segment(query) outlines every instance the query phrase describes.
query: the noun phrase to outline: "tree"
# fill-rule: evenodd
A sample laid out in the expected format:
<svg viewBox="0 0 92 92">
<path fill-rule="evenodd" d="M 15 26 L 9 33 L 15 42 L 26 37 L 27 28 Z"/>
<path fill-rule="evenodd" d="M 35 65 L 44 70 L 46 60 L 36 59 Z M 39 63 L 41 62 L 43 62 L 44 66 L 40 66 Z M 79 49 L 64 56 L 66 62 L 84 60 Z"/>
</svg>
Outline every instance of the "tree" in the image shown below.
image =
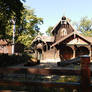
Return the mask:
<svg viewBox="0 0 92 92">
<path fill-rule="evenodd" d="M 14 18 L 16 18 L 16 24 L 20 24 L 21 16 L 22 15 L 21 12 L 24 8 L 22 2 L 19 0 L 0 0 L 0 38 L 6 38 L 7 36 L 6 32 L 7 34 L 6 30 L 8 25 L 10 25 L 10 20 Z M 23 1 L 24 1 L 25 0 L 23 0 Z"/>
<path fill-rule="evenodd" d="M 51 30 L 54 28 L 51 26 L 47 28 L 49 29 L 46 30 L 46 34 L 49 36 L 52 36 Z"/>
<path fill-rule="evenodd" d="M 80 23 L 76 23 L 77 30 L 81 32 L 83 35 L 88 36 L 92 36 L 92 20 L 87 18 L 88 17 L 83 17 L 80 21 Z"/>
<path fill-rule="evenodd" d="M 39 17 L 38 17 L 34 14 L 34 10 L 32 9 L 27 9 L 25 8 L 22 13 L 21 22 L 22 23 L 18 26 L 16 28 L 17 32 L 16 30 L 16 37 L 17 41 L 21 42 L 22 43 L 26 46 L 29 47 L 31 43 L 31 42 L 38 33 L 39 31 L 39 27 L 37 27 L 43 23 L 43 19 Z"/>
<path fill-rule="evenodd" d="M 28 10 L 30 9 L 26 9 L 26 7 L 24 7 L 20 0 L 0 0 L 0 38 L 9 39 L 11 41 L 12 41 L 13 27 L 13 25 L 11 21 L 12 19 L 15 20 L 16 28 L 15 38 L 16 42 L 20 42 L 27 46 L 30 46 L 28 45 L 32 43 L 31 42 L 36 35 L 38 34 L 39 30 L 38 24 L 44 23 L 43 22 L 42 18 L 37 17 L 34 13 L 34 10 L 32 9 Z"/>
</svg>

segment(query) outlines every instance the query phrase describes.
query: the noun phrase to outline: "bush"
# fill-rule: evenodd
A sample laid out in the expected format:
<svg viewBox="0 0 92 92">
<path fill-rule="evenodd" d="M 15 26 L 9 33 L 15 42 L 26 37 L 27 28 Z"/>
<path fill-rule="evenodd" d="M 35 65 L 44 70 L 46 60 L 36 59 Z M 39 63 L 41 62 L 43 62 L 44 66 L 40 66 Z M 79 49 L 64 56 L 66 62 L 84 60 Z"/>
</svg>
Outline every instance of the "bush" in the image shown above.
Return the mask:
<svg viewBox="0 0 92 92">
<path fill-rule="evenodd" d="M 11 66 L 23 63 L 27 62 L 29 58 L 27 55 L 12 55 L 4 54 L 0 54 L 0 67 L 4 67 Z"/>
</svg>

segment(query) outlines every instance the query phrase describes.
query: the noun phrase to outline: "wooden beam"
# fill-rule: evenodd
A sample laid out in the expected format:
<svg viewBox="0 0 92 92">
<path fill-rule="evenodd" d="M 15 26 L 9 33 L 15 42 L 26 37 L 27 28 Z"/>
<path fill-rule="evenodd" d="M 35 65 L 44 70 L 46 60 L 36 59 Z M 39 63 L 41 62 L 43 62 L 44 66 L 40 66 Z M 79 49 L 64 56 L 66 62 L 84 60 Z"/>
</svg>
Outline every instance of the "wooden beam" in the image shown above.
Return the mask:
<svg viewBox="0 0 92 92">
<path fill-rule="evenodd" d="M 80 57 L 78 57 L 73 59 L 72 59 L 60 62 L 57 63 L 58 65 L 59 66 L 65 67 L 64 66 L 76 63 L 79 63 L 80 61 Z"/>
<path fill-rule="evenodd" d="M 49 87 L 62 88 L 68 88 L 66 87 L 73 88 L 80 88 L 80 83 L 70 83 L 66 82 L 68 83 L 54 82 L 40 81 L 25 81 L 23 82 L 19 81 L 21 82 L 17 81 L 5 81 L 7 80 L 4 81 L 0 80 L 0 86 L 13 87 L 13 86 L 18 87 L 28 86 L 26 87 L 36 86 Z M 10 87 L 10 89 L 11 89 L 11 88 Z"/>
<path fill-rule="evenodd" d="M 35 74 L 48 75 L 80 75 L 80 70 L 66 69 L 60 69 L 62 68 L 58 69 L 47 69 L 41 68 L 43 69 L 37 68 L 0 68 L 0 74 L 4 74 L 2 73 L 6 74 L 13 73 L 16 71 L 20 71 L 21 73 L 21 70 L 23 74 L 24 73 L 26 72 L 27 73 L 28 72 L 30 74 Z M 24 71 L 24 72 L 23 72 L 23 71 Z"/>
<path fill-rule="evenodd" d="M 32 69 L 30 68 L 28 69 L 29 73 L 35 74 L 48 75 L 80 75 L 80 70 L 75 70 L 61 69 Z"/>
</svg>

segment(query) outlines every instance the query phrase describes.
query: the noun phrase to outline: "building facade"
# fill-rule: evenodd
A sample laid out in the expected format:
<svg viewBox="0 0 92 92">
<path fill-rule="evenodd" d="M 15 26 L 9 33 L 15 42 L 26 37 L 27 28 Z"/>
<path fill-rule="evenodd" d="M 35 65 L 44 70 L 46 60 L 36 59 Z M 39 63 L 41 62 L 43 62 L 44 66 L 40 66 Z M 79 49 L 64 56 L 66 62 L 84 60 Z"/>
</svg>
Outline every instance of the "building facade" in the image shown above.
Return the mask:
<svg viewBox="0 0 92 92">
<path fill-rule="evenodd" d="M 81 55 L 90 55 L 88 56 L 92 57 L 92 37 L 85 37 L 79 33 L 78 32 L 70 23 L 69 19 L 67 19 L 64 15 L 61 20 L 56 25 L 52 30 L 53 37 L 46 37 L 45 40 L 43 36 L 39 36 L 35 38 L 35 39 L 32 43 L 34 48 L 36 57 L 39 59 L 43 59 L 54 58 L 52 59 L 60 58 L 61 61 L 67 60 L 77 57 Z M 48 40 L 49 38 L 49 42 Z"/>
</svg>

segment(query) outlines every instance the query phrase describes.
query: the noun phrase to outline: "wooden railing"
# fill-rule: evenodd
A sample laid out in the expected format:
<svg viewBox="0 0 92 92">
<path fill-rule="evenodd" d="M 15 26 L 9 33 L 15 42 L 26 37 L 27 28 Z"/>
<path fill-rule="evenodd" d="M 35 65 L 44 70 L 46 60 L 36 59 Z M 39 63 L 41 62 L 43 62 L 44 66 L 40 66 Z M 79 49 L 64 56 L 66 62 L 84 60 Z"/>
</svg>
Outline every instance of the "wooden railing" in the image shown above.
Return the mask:
<svg viewBox="0 0 92 92">
<path fill-rule="evenodd" d="M 8 87 L 7 88 L 7 90 L 15 89 L 13 88 L 15 87 L 19 89 L 22 87 L 20 86 L 25 86 L 25 85 L 29 87 L 32 86 L 39 86 L 48 87 L 63 88 L 67 88 L 67 87 L 69 88 L 80 89 L 80 92 L 91 92 L 92 85 L 91 84 L 91 75 L 92 73 L 90 69 L 90 57 L 86 55 L 82 56 L 80 56 L 78 60 L 77 58 L 78 62 L 79 62 L 80 59 L 80 66 L 81 66 L 80 70 L 66 69 L 62 69 L 62 67 L 53 69 L 51 68 L 30 68 L 32 67 L 28 68 L 27 67 L 25 68 L 0 68 L 0 75 L 1 73 L 0 80 L 0 89 L 4 89 L 4 86 Z M 23 72 L 24 70 L 25 75 L 27 70 L 30 74 L 34 74 L 47 75 L 59 75 L 59 76 L 63 75 L 67 75 L 69 76 L 73 75 L 77 76 L 76 75 L 80 76 L 81 80 L 80 78 L 80 82 L 76 83 L 71 83 L 67 82 L 67 83 L 58 82 L 54 82 L 50 81 L 51 82 L 45 81 L 23 81 L 7 80 L 3 79 L 3 78 L 6 73 L 7 76 L 7 74 L 15 72 L 16 71 L 21 71 Z"/>
</svg>

